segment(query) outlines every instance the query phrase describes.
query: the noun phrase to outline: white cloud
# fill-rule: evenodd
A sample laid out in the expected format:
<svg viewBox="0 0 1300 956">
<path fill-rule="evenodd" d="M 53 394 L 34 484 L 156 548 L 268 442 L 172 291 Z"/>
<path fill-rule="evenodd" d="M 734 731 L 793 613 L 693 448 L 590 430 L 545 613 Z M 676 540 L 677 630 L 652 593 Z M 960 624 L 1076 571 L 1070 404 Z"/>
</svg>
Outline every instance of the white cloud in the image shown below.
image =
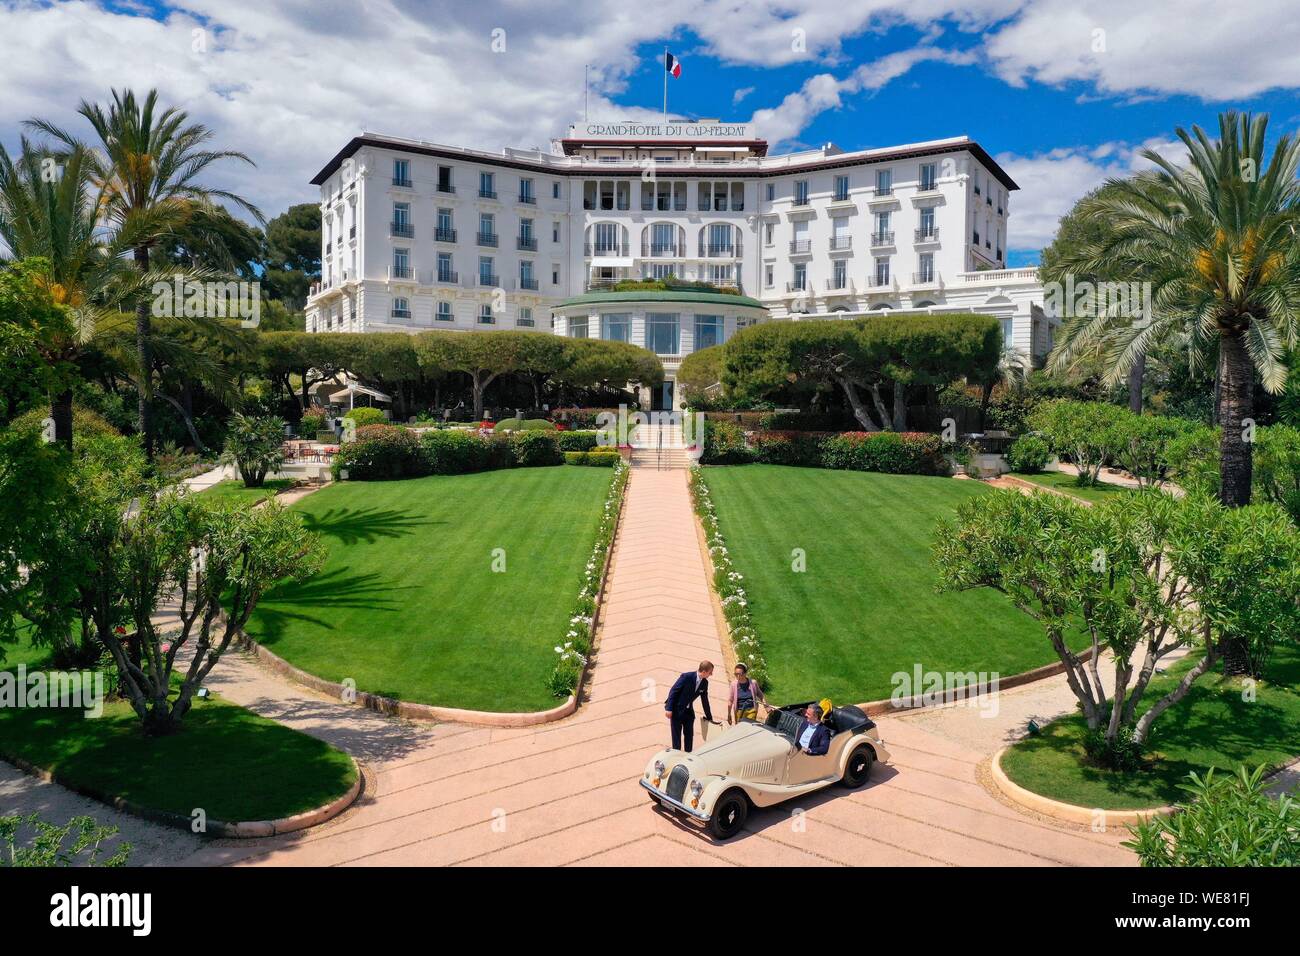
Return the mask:
<svg viewBox="0 0 1300 956">
<path fill-rule="evenodd" d="M 733 92 L 732 102 L 733 106 L 737 105 L 744 99 L 755 91 L 755 87 L 750 86 L 748 87 L 739 88 Z"/>
</svg>

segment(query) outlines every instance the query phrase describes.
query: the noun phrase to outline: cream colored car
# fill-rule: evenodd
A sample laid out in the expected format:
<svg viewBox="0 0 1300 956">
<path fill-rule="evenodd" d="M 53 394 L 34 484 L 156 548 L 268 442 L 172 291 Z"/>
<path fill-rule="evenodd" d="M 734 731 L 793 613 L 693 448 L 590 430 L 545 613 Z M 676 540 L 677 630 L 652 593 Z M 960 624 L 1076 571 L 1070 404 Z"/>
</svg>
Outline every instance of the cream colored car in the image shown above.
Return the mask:
<svg viewBox="0 0 1300 956">
<path fill-rule="evenodd" d="M 715 732 L 692 753 L 666 748 L 650 760 L 640 784 L 657 802 L 705 825 L 717 839 L 727 839 L 741 831 L 751 807 L 768 807 L 838 782 L 853 789 L 866 783 L 873 763 L 887 764 L 890 758 L 874 723 L 858 706 L 835 707 L 822 721 L 832 731 L 827 754 L 816 756 L 805 754 L 794 744 L 808 702 L 771 710 L 764 722 L 743 721 Z"/>
</svg>

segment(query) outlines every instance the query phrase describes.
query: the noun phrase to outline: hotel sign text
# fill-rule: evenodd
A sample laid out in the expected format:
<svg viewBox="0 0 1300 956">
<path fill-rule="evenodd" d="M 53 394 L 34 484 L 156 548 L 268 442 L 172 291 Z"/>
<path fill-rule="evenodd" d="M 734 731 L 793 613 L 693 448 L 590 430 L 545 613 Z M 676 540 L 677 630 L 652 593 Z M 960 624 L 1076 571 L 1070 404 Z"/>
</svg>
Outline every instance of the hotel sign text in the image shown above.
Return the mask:
<svg viewBox="0 0 1300 956">
<path fill-rule="evenodd" d="M 571 126 L 571 137 L 641 140 L 648 139 L 754 139 L 753 124 L 692 123 L 662 124 L 619 122 L 615 123 L 588 123 Z"/>
</svg>

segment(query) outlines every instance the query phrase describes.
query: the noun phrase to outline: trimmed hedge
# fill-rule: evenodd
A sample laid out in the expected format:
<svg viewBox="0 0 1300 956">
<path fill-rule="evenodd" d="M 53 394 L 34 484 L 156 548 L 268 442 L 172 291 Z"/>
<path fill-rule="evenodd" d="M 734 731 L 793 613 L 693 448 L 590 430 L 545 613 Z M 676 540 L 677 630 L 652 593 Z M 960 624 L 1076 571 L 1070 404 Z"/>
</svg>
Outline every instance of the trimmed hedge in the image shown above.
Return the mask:
<svg viewBox="0 0 1300 956">
<path fill-rule="evenodd" d="M 516 464 L 521 467 L 534 467 L 564 464 L 564 459 L 554 435 L 543 431 L 527 430 L 511 436 L 510 445 L 514 455 Z"/>
<path fill-rule="evenodd" d="M 738 464 L 750 462 L 820 468 L 868 471 L 897 474 L 946 475 L 951 471 L 949 457 L 953 449 L 936 434 L 913 432 L 861 432 L 825 433 L 777 431 L 755 433 L 748 445 L 741 427 L 729 423 L 708 421 L 706 425 L 702 464 Z"/>
<path fill-rule="evenodd" d="M 555 431 L 555 424 L 545 419 L 525 419 L 511 418 L 499 421 L 493 427 L 493 432 L 520 431 Z"/>
<path fill-rule="evenodd" d="M 433 430 L 422 433 L 420 443 L 430 474 L 463 474 L 487 469 L 492 456 L 488 441 L 475 432 L 467 430 Z"/>
<path fill-rule="evenodd" d="M 346 480 L 385 480 L 415 477 L 429 473 L 419 441 L 413 433 L 401 427 L 384 424 L 358 426 L 353 441 L 343 443 L 332 464 L 332 474 L 338 481 L 346 471 Z"/>
<path fill-rule="evenodd" d="M 563 453 L 564 459 L 567 464 L 600 467 L 613 467 L 623 456 L 615 449 L 602 449 L 588 451 L 567 451 Z"/>
<path fill-rule="evenodd" d="M 598 432 L 593 430 L 582 430 L 578 431 L 564 431 L 555 433 L 560 449 L 564 452 L 579 452 L 590 451 L 598 447 Z"/>
<path fill-rule="evenodd" d="M 358 429 L 363 426 L 386 423 L 387 419 L 381 409 L 370 407 L 358 407 L 350 410 L 341 417 L 353 421 Z"/>
</svg>

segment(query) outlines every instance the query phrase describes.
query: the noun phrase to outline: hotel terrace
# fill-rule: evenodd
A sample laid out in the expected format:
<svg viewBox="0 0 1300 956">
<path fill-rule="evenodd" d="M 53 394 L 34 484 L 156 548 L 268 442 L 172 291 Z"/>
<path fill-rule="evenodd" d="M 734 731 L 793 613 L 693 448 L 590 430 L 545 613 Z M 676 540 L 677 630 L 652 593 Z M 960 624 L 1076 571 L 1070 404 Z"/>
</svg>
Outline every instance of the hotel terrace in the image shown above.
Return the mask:
<svg viewBox="0 0 1300 956">
<path fill-rule="evenodd" d="M 673 377 L 682 357 L 754 322 L 861 315 L 873 311 L 973 311 L 998 317 L 1008 346 L 1040 362 L 1050 349 L 1057 320 L 1045 313 L 1035 269 L 1007 269 L 1005 261 L 1011 194 L 1018 186 L 979 144 L 964 136 L 886 148 L 846 151 L 833 146 L 770 157 L 751 125 L 700 122 L 579 124 L 547 152 L 536 150 L 483 151 L 366 133 L 350 141 L 311 181 L 322 189 L 322 276 L 307 302 L 306 327 L 310 333 L 515 328 L 628 341 L 660 353 L 669 379 L 653 406 L 673 407 Z M 706 294 L 693 296 L 601 295 L 620 280 L 670 277 L 738 290 L 744 297 Z"/>
</svg>

